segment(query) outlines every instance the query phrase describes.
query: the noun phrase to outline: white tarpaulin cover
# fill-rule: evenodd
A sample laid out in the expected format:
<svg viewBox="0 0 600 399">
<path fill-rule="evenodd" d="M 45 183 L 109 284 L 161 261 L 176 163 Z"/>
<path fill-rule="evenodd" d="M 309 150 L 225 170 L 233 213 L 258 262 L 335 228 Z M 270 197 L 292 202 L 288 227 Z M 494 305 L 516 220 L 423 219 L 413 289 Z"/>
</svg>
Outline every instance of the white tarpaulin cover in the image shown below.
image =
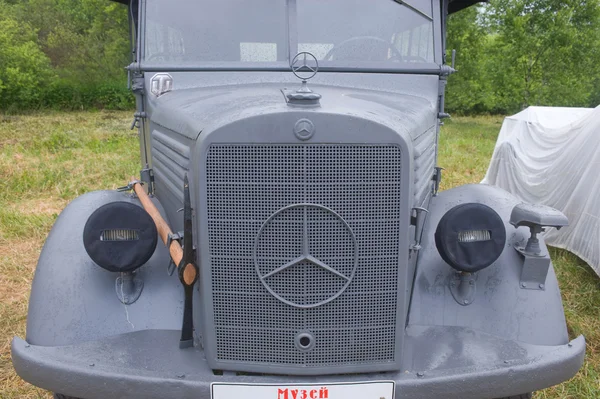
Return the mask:
<svg viewBox="0 0 600 399">
<path fill-rule="evenodd" d="M 501 187 L 526 202 L 544 204 L 562 211 L 569 219 L 570 225 L 559 230 L 549 228 L 544 236 L 549 245 L 567 249 L 582 258 L 600 275 L 600 109 L 541 107 L 531 107 L 518 114 L 506 118 L 501 129 L 490 165 L 483 183 Z"/>
</svg>

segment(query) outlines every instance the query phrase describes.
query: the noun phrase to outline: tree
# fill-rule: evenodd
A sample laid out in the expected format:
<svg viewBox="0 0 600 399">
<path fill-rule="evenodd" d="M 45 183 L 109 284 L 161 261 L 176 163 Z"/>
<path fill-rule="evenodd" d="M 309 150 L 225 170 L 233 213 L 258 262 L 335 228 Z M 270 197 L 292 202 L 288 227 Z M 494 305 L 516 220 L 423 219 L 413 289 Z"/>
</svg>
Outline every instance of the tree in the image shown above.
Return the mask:
<svg viewBox="0 0 600 399">
<path fill-rule="evenodd" d="M 133 103 L 132 95 L 126 90 L 126 74 L 124 68 L 130 61 L 130 54 L 127 8 L 122 5 L 106 0 L 0 0 L 0 86 L 3 96 L 0 100 L 0 109 L 13 108 L 51 107 L 68 109 L 86 107 L 131 108 Z"/>
<path fill-rule="evenodd" d="M 27 107 L 36 104 L 39 99 L 42 88 L 48 81 L 52 74 L 48 57 L 42 51 L 36 40 L 35 30 L 28 24 L 21 23 L 15 17 L 13 6 L 4 1 L 0 0 L 0 8 L 3 12 L 0 16 L 0 108 L 19 107 Z"/>
<path fill-rule="evenodd" d="M 484 112 L 490 108 L 490 86 L 485 76 L 486 52 L 488 43 L 487 28 L 483 25 L 481 17 L 482 7 L 472 7 L 452 15 L 449 20 L 447 32 L 447 49 L 457 51 L 456 68 L 458 72 L 449 78 L 447 101 L 449 112 L 470 113 Z"/>
<path fill-rule="evenodd" d="M 597 0 L 569 0 L 565 1 L 551 0 L 494 0 L 489 6 L 490 28 L 496 35 L 490 55 L 493 60 L 489 72 L 492 85 L 496 88 L 497 98 L 500 108 L 512 112 L 530 105 L 583 106 L 588 105 L 593 89 L 590 76 L 597 72 L 600 59 L 598 49 L 600 33 L 600 8 Z"/>
<path fill-rule="evenodd" d="M 27 0 L 21 4 L 21 18 L 38 29 L 38 41 L 60 75 L 69 80 L 87 84 L 120 79 L 124 82 L 124 68 L 130 61 L 127 9 L 119 4 L 105 0 Z"/>
</svg>

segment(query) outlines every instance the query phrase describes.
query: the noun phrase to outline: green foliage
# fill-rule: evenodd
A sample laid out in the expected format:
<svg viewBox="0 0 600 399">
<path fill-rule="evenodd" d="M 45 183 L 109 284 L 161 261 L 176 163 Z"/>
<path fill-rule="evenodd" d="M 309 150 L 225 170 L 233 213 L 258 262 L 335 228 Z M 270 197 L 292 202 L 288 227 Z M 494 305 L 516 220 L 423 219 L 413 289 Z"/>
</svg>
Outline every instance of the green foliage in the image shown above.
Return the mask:
<svg viewBox="0 0 600 399">
<path fill-rule="evenodd" d="M 134 102 L 133 97 L 126 87 L 126 76 L 124 68 L 130 61 L 127 8 L 119 4 L 105 0 L 32 0 L 14 1 L 0 0 L 0 102 L 0 109 L 15 110 L 38 108 L 71 109 L 101 108 L 116 109 L 130 109 Z"/>
<path fill-rule="evenodd" d="M 489 96 L 490 86 L 488 80 L 479 78 L 485 67 L 485 58 L 482 50 L 487 46 L 490 40 L 484 27 L 479 21 L 480 13 L 476 7 L 471 7 L 452 16 L 447 32 L 447 36 L 449 40 L 448 45 L 450 49 L 456 50 L 458 56 L 455 67 L 459 72 L 450 78 L 447 94 L 447 104 L 449 109 L 456 110 L 467 110 L 471 112 L 486 111 L 491 106 L 487 103 L 491 100 Z"/>
<path fill-rule="evenodd" d="M 134 105 L 134 99 L 130 92 L 127 88 L 125 78 L 120 82 L 81 82 L 71 79 L 64 78 L 51 83 L 45 90 L 44 97 L 40 105 L 46 108 L 68 110 L 91 109 L 102 108 L 116 110 L 121 110 L 132 109 Z"/>
<path fill-rule="evenodd" d="M 61 76 L 77 82 L 98 82 L 110 80 L 114 81 L 125 77 L 123 67 L 129 63 L 129 39 L 126 7 L 106 0 L 27 0 L 27 6 L 21 8 L 23 18 L 34 26 L 38 27 L 38 41 L 54 65 L 59 71 Z"/>
<path fill-rule="evenodd" d="M 41 89 L 52 74 L 49 61 L 36 42 L 36 38 L 33 28 L 28 24 L 24 24 L 17 20 L 11 12 L 11 8 L 4 1 L 0 0 L 0 7 L 3 11 L 0 15 L 0 108 L 5 108 L 15 104 L 19 106 L 29 106 L 35 104 L 39 99 Z"/>
<path fill-rule="evenodd" d="M 462 113 L 512 113 L 531 105 L 564 106 L 597 106 L 600 99 L 600 90 L 597 85 L 600 60 L 600 5 L 598 0 L 581 1 L 577 0 L 560 1 L 556 0 L 492 0 L 489 5 L 463 11 L 451 17 L 448 32 L 448 47 L 459 49 L 458 74 L 450 78 L 448 105 L 452 111 Z"/>
</svg>

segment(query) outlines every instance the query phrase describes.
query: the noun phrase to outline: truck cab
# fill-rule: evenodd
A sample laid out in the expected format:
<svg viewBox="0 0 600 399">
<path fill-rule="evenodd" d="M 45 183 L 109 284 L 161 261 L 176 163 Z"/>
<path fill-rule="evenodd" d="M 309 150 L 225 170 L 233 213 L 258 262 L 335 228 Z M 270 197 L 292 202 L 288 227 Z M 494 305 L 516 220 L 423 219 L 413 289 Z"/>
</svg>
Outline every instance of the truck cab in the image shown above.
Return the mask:
<svg viewBox="0 0 600 399">
<path fill-rule="evenodd" d="M 585 349 L 583 336 L 569 341 L 558 285 L 545 244 L 537 235 L 544 227 L 564 227 L 567 218 L 556 210 L 524 203 L 505 191 L 485 185 L 469 185 L 439 192 L 442 171 L 437 152 L 447 78 L 455 71 L 446 61 L 445 26 L 448 15 L 477 2 L 453 0 L 308 0 L 266 1 L 123 0 L 130 14 L 133 60 L 128 69 L 136 106 L 133 125 L 140 137 L 141 173 L 122 191 L 90 192 L 72 201 L 58 218 L 41 253 L 32 288 L 26 338 L 13 339 L 13 361 L 19 376 L 36 385 L 73 398 L 275 398 L 279 399 L 522 398 L 572 377 L 582 365 Z M 172 242 L 180 241 L 185 261 L 173 262 Z M 184 277 L 188 264 L 195 269 L 193 280 Z M 159 239 L 167 225 L 170 232 L 162 244 Z"/>
</svg>

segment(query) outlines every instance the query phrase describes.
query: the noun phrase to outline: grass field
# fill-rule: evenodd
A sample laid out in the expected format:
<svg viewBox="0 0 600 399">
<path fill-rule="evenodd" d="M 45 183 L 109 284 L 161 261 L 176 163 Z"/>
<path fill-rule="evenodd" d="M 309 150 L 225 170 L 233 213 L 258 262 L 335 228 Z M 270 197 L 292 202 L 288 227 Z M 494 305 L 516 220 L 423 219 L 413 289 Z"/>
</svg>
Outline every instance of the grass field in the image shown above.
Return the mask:
<svg viewBox="0 0 600 399">
<path fill-rule="evenodd" d="M 62 209 L 70 200 L 87 191 L 98 189 L 111 189 L 124 184 L 128 176 L 137 174 L 139 155 L 137 136 L 128 129 L 133 112 L 80 112 L 74 113 L 40 114 L 25 116 L 0 116 L 0 398 L 47 398 L 49 394 L 24 382 L 15 375 L 10 358 L 10 341 L 15 334 L 24 337 L 28 296 L 37 258 L 49 229 Z M 537 393 L 536 398 L 600 398 L 600 281 L 587 265 L 574 256 L 562 250 L 551 250 L 561 287 L 569 329 L 571 336 L 585 334 L 588 342 L 586 364 L 574 379 L 559 386 Z M 479 117 L 475 118 L 456 118 L 444 125 L 440 151 L 440 165 L 446 168 L 442 189 L 462 184 L 479 182 L 484 176 L 502 120 L 498 117 Z"/>
</svg>

